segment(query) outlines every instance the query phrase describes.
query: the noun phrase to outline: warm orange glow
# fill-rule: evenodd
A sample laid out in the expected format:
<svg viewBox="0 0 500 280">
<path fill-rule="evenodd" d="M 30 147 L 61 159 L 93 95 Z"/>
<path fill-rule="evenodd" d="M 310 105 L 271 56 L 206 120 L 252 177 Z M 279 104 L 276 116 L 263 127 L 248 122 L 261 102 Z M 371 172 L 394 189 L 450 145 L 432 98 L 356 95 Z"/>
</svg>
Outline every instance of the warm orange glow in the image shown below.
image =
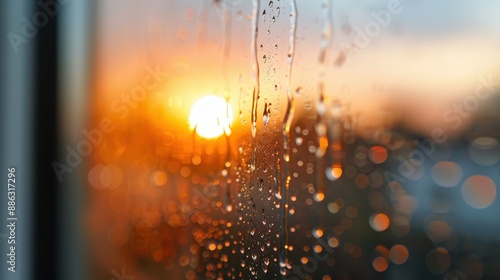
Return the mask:
<svg viewBox="0 0 500 280">
<path fill-rule="evenodd" d="M 153 180 L 156 185 L 161 186 L 167 183 L 168 177 L 166 173 L 162 171 L 157 171 L 153 176 Z"/>
<path fill-rule="evenodd" d="M 315 200 L 318 201 L 323 201 L 325 196 L 324 193 L 320 192 L 315 195 Z"/>
<path fill-rule="evenodd" d="M 373 215 L 370 219 L 370 224 L 373 229 L 374 230 L 380 232 L 385 230 L 389 227 L 390 223 L 390 220 L 387 215 L 386 215 L 382 213 L 378 213 L 380 214 Z"/>
<path fill-rule="evenodd" d="M 332 169 L 332 175 L 334 179 L 337 179 L 341 177 L 342 173 L 342 168 L 339 166 L 334 166 Z"/>
<path fill-rule="evenodd" d="M 380 164 L 384 162 L 387 158 L 388 154 L 387 155 L 387 151 L 384 147 L 380 146 L 375 146 L 370 148 L 369 157 L 372 162 L 376 164 Z"/>
<path fill-rule="evenodd" d="M 208 139 L 216 138 L 224 134 L 230 135 L 231 131 L 230 127 L 233 119 L 233 111 L 231 105 L 226 102 L 223 98 L 210 95 L 199 99 L 192 105 L 189 116 L 190 129 L 195 130 L 198 136 Z"/>
<path fill-rule="evenodd" d="M 328 138 L 326 137 L 321 137 L 319 140 L 319 146 L 321 150 L 326 150 L 326 149 L 328 146 Z"/>
<path fill-rule="evenodd" d="M 314 230 L 313 231 L 313 235 L 317 238 L 318 238 L 322 237 L 324 232 L 323 231 L 322 229 L 316 229 Z"/>
<path fill-rule="evenodd" d="M 375 258 L 372 264 L 374 269 L 378 272 L 382 272 L 386 270 L 388 268 L 388 264 L 386 260 L 382 257 L 378 257 L 376 258 Z"/>
</svg>

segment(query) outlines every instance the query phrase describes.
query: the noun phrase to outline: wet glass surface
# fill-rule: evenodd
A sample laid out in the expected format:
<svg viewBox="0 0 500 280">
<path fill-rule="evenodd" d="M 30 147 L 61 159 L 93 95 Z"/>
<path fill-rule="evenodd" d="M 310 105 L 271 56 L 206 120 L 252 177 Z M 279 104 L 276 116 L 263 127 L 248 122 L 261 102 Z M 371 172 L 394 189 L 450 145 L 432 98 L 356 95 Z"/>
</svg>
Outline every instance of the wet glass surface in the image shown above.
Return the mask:
<svg viewBox="0 0 500 280">
<path fill-rule="evenodd" d="M 500 151 L 499 141 L 498 54 L 500 21 L 490 12 L 498 3 L 476 4 L 422 1 L 242 1 L 216 0 L 212 1 L 118 1 L 102 1 L 99 5 L 91 124 L 96 128 L 107 122 L 101 144 L 90 152 L 88 169 L 87 227 L 94 279 L 109 279 L 119 272 L 141 279 L 498 279 L 500 275 L 500 205 L 497 197 Z"/>
</svg>

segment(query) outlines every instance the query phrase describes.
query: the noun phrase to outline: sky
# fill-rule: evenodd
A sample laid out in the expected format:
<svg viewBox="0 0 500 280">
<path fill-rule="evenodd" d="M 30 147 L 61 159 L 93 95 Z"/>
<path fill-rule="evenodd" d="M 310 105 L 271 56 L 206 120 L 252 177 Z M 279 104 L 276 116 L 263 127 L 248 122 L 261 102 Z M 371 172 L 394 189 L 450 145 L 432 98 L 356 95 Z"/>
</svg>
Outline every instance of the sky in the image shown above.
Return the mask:
<svg viewBox="0 0 500 280">
<path fill-rule="evenodd" d="M 442 112 L 471 93 L 481 77 L 492 75 L 496 77 L 500 72 L 500 17 L 496 14 L 500 9 L 500 2 L 491 0 L 478 2 L 445 0 L 441 1 L 421 0 L 377 1 L 332 1 L 333 5 L 329 12 L 333 27 L 332 40 L 327 52 L 326 67 L 322 68 L 318 60 L 325 17 L 321 0 L 297 0 L 298 18 L 291 85 L 287 81 L 288 70 L 286 61 L 289 48 L 289 2 L 282 0 L 271 6 L 267 1 L 261 1 L 260 13 L 257 57 L 260 65 L 260 86 L 263 99 L 277 106 L 274 111 L 282 111 L 285 102 L 280 102 L 286 90 L 300 88 L 305 94 L 296 98 L 300 108 L 307 102 L 315 103 L 318 96 L 318 85 L 323 75 L 327 93 L 330 97 L 351 104 L 351 108 L 369 115 L 388 107 L 412 107 L 405 111 L 420 115 L 425 110 L 424 117 L 412 117 L 412 126 L 419 127 L 436 120 L 440 121 Z M 181 114 L 187 115 L 190 105 L 198 98 L 209 93 L 219 95 L 226 91 L 230 92 L 233 108 L 238 108 L 242 102 L 250 103 L 253 82 L 251 41 L 252 37 L 252 1 L 222 0 L 218 6 L 207 1 L 202 5 L 195 0 L 166 2 L 150 0 L 140 4 L 140 10 L 134 2 L 108 0 L 99 2 L 97 32 L 96 76 L 103 94 L 109 94 L 111 101 L 116 94 L 127 90 L 142 77 L 144 66 L 158 63 L 175 72 L 167 88 L 163 89 L 167 99 L 173 95 L 183 96 L 184 103 Z M 356 45 L 356 53 L 348 56 L 346 61 L 338 64 L 343 44 L 354 44 L 361 30 L 365 32 L 374 21 L 374 13 L 387 10 L 388 3 L 399 2 L 401 13 L 391 14 L 389 21 L 372 35 L 367 35 L 368 43 L 361 46 Z M 230 42 L 230 53 L 225 61 L 222 54 L 226 43 Z M 231 13 L 230 25 L 224 23 L 224 8 Z M 277 16 L 275 22 L 270 21 L 273 15 Z M 373 88 L 384 88 L 375 93 Z M 280 94 L 273 93 L 276 87 Z M 266 16 L 261 15 L 265 8 Z M 281 8 L 278 16 L 277 7 Z"/>
</svg>

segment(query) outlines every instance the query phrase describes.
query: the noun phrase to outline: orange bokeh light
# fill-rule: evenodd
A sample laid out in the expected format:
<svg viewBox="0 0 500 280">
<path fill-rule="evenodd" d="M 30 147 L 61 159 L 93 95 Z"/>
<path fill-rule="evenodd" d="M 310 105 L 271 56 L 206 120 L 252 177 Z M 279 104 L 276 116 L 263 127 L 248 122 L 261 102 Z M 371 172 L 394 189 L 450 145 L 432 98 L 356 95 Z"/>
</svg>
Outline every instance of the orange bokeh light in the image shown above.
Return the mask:
<svg viewBox="0 0 500 280">
<path fill-rule="evenodd" d="M 374 259 L 372 263 L 374 269 L 378 272 L 384 272 L 388 267 L 388 263 L 386 259 L 382 257 L 378 257 Z"/>
<path fill-rule="evenodd" d="M 342 173 L 342 168 L 339 166 L 333 166 L 332 169 L 331 173 L 332 173 L 333 178 L 337 179 L 341 177 Z"/>
<path fill-rule="evenodd" d="M 379 232 L 384 231 L 388 228 L 390 224 L 390 220 L 388 216 L 387 215 L 382 213 L 377 213 L 379 214 L 372 215 L 370 218 L 370 225 L 372 228 L 374 230 Z"/>
</svg>

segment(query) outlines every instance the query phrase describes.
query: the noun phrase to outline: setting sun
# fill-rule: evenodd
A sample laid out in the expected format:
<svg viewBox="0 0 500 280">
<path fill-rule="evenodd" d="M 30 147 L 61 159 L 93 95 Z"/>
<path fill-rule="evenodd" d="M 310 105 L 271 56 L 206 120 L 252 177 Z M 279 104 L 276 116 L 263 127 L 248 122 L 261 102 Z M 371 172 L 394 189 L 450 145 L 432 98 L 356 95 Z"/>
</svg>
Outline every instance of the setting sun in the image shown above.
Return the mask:
<svg viewBox="0 0 500 280">
<path fill-rule="evenodd" d="M 190 129 L 194 130 L 195 128 L 197 134 L 201 137 L 209 139 L 218 137 L 224 134 L 229 135 L 232 133 L 230 127 L 233 117 L 233 112 L 230 104 L 227 103 L 226 100 L 220 97 L 210 95 L 199 99 L 192 105 L 189 116 L 189 121 Z"/>
</svg>

